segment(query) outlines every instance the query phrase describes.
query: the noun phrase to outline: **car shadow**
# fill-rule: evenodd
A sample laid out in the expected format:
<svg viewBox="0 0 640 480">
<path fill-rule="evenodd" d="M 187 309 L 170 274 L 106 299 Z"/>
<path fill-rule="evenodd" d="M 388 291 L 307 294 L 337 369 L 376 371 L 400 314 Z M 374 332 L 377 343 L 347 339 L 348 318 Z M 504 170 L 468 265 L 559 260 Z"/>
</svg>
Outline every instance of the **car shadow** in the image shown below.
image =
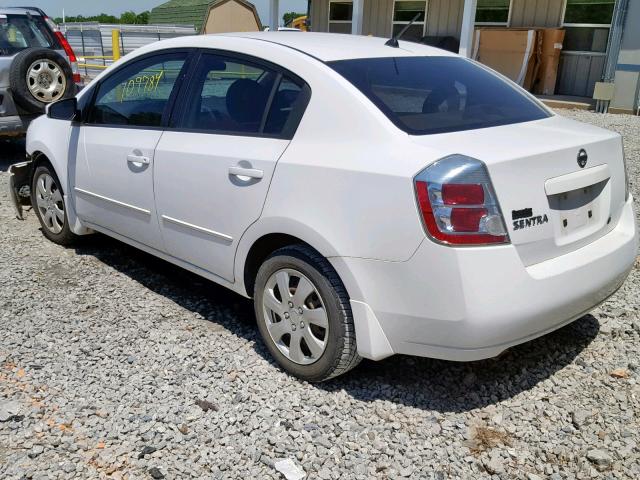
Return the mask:
<svg viewBox="0 0 640 480">
<path fill-rule="evenodd" d="M 0 172 L 4 172 L 8 171 L 9 166 L 13 164 L 25 160 L 25 141 L 24 137 L 13 138 L 15 137 L 10 137 L 8 138 L 0 138 Z"/>
<path fill-rule="evenodd" d="M 463 412 L 499 403 L 533 387 L 573 362 L 578 355 L 598 335 L 599 323 L 593 315 L 587 315 L 567 326 L 538 339 L 510 349 L 498 358 L 473 362 L 455 362 L 399 355 L 377 362 L 365 360 L 355 369 L 340 377 L 314 386 L 327 392 L 344 391 L 356 399 L 368 402 L 384 400 L 421 409 L 442 412 Z M 221 326 L 253 343 L 253 349 L 278 369 L 263 343 L 256 327 L 252 301 L 172 264 L 105 236 L 97 234 L 83 239 L 75 251 L 80 255 L 91 255 L 149 289 L 171 300 L 189 311 L 199 314 L 204 320 Z"/>
<path fill-rule="evenodd" d="M 589 313 L 563 328 L 537 339 L 512 348 L 495 358 L 471 362 L 457 362 L 397 355 L 380 362 L 363 361 L 357 369 L 328 383 L 318 385 L 328 391 L 344 390 L 353 397 L 364 401 L 383 400 L 423 409 L 441 412 L 463 412 L 492 405 L 511 398 L 534 387 L 571 363 L 592 342 L 599 332 L 599 321 Z"/>
</svg>

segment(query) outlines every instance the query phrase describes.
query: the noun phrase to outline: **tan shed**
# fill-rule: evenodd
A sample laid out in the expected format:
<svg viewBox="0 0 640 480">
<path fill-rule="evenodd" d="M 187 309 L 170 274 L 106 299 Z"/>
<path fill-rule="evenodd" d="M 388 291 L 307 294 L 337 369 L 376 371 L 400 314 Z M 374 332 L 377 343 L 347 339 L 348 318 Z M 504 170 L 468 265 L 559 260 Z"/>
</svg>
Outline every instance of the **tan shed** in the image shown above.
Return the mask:
<svg viewBox="0 0 640 480">
<path fill-rule="evenodd" d="M 206 13 L 201 32 L 203 34 L 233 32 L 242 32 L 261 31 L 263 27 L 256 9 L 253 4 L 245 0 L 216 0 L 210 4 Z"/>
</svg>

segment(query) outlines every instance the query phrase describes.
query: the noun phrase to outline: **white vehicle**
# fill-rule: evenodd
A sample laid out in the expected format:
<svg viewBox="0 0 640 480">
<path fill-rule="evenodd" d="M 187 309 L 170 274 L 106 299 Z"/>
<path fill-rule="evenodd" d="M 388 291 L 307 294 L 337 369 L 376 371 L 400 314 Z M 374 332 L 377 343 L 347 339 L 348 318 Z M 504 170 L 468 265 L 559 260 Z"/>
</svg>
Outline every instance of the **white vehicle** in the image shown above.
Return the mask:
<svg viewBox="0 0 640 480">
<path fill-rule="evenodd" d="M 618 134 L 557 116 L 519 87 L 480 64 L 444 51 L 401 41 L 398 49 L 384 44 L 386 39 L 346 35 L 264 32 L 176 38 L 140 48 L 104 72 L 75 98 L 50 105 L 47 115 L 30 124 L 27 140 L 28 163 L 12 168 L 16 202 L 26 201 L 21 183 L 30 184 L 31 200 L 46 237 L 62 245 L 94 230 L 119 239 L 254 299 L 258 327 L 271 353 L 285 370 L 309 382 L 329 379 L 354 367 L 362 357 L 377 360 L 397 353 L 466 361 L 496 356 L 510 347 L 548 333 L 584 315 L 619 289 L 635 261 L 639 240 L 624 166 L 622 140 Z"/>
</svg>

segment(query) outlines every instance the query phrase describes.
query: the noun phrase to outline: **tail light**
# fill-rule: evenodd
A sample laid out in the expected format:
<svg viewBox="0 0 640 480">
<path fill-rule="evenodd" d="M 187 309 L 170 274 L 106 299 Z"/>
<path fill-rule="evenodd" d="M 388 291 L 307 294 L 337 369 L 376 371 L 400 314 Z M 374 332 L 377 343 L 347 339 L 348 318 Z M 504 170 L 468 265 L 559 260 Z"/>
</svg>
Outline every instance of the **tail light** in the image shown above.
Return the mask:
<svg viewBox="0 0 640 480">
<path fill-rule="evenodd" d="M 419 173 L 414 180 L 417 201 L 427 233 L 437 241 L 453 245 L 476 245 L 509 243 L 509 239 L 502 214 L 485 164 L 478 160 L 460 155 L 453 155 L 437 161 Z"/>
<path fill-rule="evenodd" d="M 81 83 L 81 78 L 78 67 L 77 58 L 72 48 L 63 34 L 63 33 L 58 30 L 55 30 L 55 34 L 60 44 L 64 50 L 68 58 L 71 65 L 73 82 L 77 83 Z"/>
</svg>

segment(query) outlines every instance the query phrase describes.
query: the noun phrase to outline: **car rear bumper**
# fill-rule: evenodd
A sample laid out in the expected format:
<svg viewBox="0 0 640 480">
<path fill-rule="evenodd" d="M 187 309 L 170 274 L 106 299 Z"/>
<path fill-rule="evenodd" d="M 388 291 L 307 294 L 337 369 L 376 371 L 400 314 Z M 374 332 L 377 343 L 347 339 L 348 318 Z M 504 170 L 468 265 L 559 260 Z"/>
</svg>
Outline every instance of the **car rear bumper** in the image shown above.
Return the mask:
<svg viewBox="0 0 640 480">
<path fill-rule="evenodd" d="M 397 353 L 463 361 L 476 360 L 495 356 L 508 348 L 545 334 L 579 318 L 609 297 L 621 286 L 634 264 L 638 250 L 638 237 L 632 203 L 629 199 L 617 225 L 611 232 L 590 244 L 565 255 L 526 267 L 513 246 L 450 248 L 425 240 L 409 261 L 403 262 L 388 262 L 354 258 L 331 258 L 332 262 L 343 279 L 351 296 L 360 354 L 367 358 L 379 359 Z"/>
</svg>

